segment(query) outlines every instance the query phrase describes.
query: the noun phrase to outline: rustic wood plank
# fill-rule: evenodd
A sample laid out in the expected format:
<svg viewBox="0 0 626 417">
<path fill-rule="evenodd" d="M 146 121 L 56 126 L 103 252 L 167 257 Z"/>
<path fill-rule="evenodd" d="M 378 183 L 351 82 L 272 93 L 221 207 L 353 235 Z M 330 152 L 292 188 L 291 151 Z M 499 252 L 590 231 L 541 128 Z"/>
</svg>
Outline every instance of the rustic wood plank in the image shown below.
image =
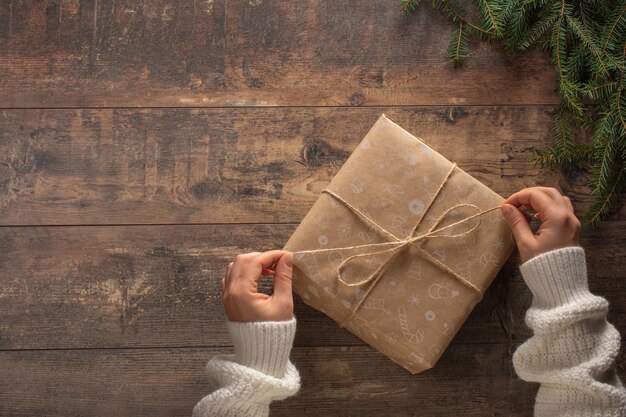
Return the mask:
<svg viewBox="0 0 626 417">
<path fill-rule="evenodd" d="M 355 5 L 329 0 L 310 0 L 306 2 L 242 1 L 43 0 L 36 2 L 13 0 L 0 3 L 0 136 L 0 414 L 4 416 L 57 415 L 189 416 L 194 403 L 210 390 L 202 371 L 210 355 L 230 350 L 217 284 L 226 263 L 239 252 L 280 248 L 321 191 L 379 115 L 383 111 L 503 196 L 529 185 L 557 185 L 573 197 L 579 214 L 590 204 L 583 171 L 559 173 L 533 167 L 527 161 L 534 150 L 550 143 L 549 111 L 555 102 L 553 69 L 547 56 L 536 51 L 511 58 L 494 45 L 476 44 L 464 70 L 455 71 L 445 57 L 450 26 L 446 20 L 424 6 L 415 16 L 403 16 L 394 2 L 370 0 Z M 293 356 L 305 382 L 299 396 L 274 405 L 272 415 L 489 415 L 530 416 L 536 388 L 517 379 L 511 367 L 512 350 L 530 334 L 522 319 L 531 297 L 519 274 L 514 255 L 434 369 L 414 377 L 296 298 L 298 329 Z M 596 231 L 585 231 L 592 290 L 611 301 L 610 320 L 626 335 L 626 288 L 622 255 L 626 237 L 626 222 L 620 208 Z M 275 106 L 338 106 L 334 108 L 284 108 Z M 182 223 L 160 226 L 109 226 L 113 225 Z M 624 351 L 618 358 L 619 373 L 624 374 Z M 143 106 L 180 109 L 128 109 Z"/>
<path fill-rule="evenodd" d="M 230 344 L 224 321 L 219 285 L 226 264 L 238 253 L 281 248 L 297 225 L 215 225 L 68 227 L 0 227 L 0 349 L 222 346 Z M 516 254 L 507 263 L 485 297 L 458 333 L 453 343 L 487 343 L 520 341 L 531 335 L 523 322 L 524 313 L 530 304 L 530 295 L 517 269 L 518 259 Z M 622 253 L 626 243 L 626 221 L 610 221 L 596 231 L 585 235 L 584 245 L 588 249 L 591 288 L 611 301 L 610 320 L 626 335 L 626 285 Z M 296 300 L 296 312 L 299 322 L 296 346 L 314 346 L 363 345 L 362 341 L 322 314 Z M 262 286 L 268 291 L 269 283 Z"/>
<path fill-rule="evenodd" d="M 299 222 L 381 113 L 386 113 L 409 131 L 419 135 L 445 156 L 504 197 L 529 185 L 557 185 L 560 176 L 534 166 L 530 161 L 534 151 L 551 143 L 549 107 L 420 107 L 402 108 L 176 109 L 128 110 L 4 110 L 0 117 L 0 225 L 68 224 L 119 224 Z M 588 189 L 579 185 L 570 191 L 579 209 L 588 203 Z"/>
<path fill-rule="evenodd" d="M 554 72 L 548 55 L 538 51 L 508 56 L 499 46 L 474 41 L 470 58 L 462 70 L 455 70 L 446 55 L 452 24 L 430 8 L 423 7 L 414 15 L 404 16 L 397 2 L 382 0 L 361 1 L 357 4 L 329 0 L 289 1 L 242 1 L 238 2 L 189 0 L 179 2 L 127 0 L 49 0 L 45 1 L 5 1 L 0 3 L 0 105 L 6 108 L 73 107 L 141 107 L 330 105 L 334 106 L 395 105 L 556 103 Z"/>
<path fill-rule="evenodd" d="M 339 413 L 343 415 L 436 416 L 443 415 L 484 416 L 502 415 L 511 416 L 531 416 L 536 387 L 517 378 L 510 362 L 515 345 L 509 344 L 489 345 L 456 345 L 448 350 L 435 368 L 414 376 L 368 347 L 295 348 L 291 357 L 301 373 L 303 385 L 298 396 L 273 404 L 271 416 L 325 416 Z M 86 415 L 95 416 L 125 415 L 158 417 L 189 416 L 196 402 L 211 391 L 203 372 L 205 363 L 218 349 L 135 349 L 129 350 L 30 351 L 0 352 L 0 366 L 4 373 L 0 381 L 0 414 L 9 417 L 40 415 L 69 417 Z"/>
</svg>

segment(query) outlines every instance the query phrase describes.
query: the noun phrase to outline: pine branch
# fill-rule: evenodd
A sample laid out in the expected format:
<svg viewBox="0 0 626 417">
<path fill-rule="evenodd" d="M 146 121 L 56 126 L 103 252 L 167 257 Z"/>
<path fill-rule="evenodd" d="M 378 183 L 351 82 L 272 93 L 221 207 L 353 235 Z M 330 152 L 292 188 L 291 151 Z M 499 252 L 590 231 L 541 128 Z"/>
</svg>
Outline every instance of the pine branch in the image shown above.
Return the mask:
<svg viewBox="0 0 626 417">
<path fill-rule="evenodd" d="M 563 29 L 564 16 L 562 11 L 559 15 L 558 21 L 555 22 L 553 29 L 553 38 L 551 43 L 554 45 L 553 52 L 553 61 L 556 67 L 559 84 L 566 80 L 562 62 L 563 60 L 562 58 L 565 54 L 565 44 L 566 46 L 565 32 Z"/>
<path fill-rule="evenodd" d="M 504 33 L 504 38 L 505 48 L 509 51 L 513 51 L 517 49 L 517 46 L 520 42 L 528 28 L 529 22 L 528 23 L 529 17 L 527 13 L 526 14 L 521 3 L 514 1 L 510 1 L 510 14 L 506 20 L 506 27 L 507 29 Z"/>
<path fill-rule="evenodd" d="M 583 2 L 583 0 L 579 0 L 578 5 L 579 3 L 578 13 L 580 14 L 581 20 L 582 23 L 585 28 L 585 29 L 589 29 L 589 25 L 588 20 L 586 16 L 585 8 Z"/>
<path fill-rule="evenodd" d="M 626 192 L 626 166 L 622 165 L 621 169 L 605 195 L 600 198 L 594 203 L 585 217 L 585 222 L 593 226 L 597 226 L 600 222 L 602 218 L 608 215 L 610 208 L 616 205 L 618 201 L 618 197 Z"/>
<path fill-rule="evenodd" d="M 490 32 L 481 28 L 477 25 L 464 17 L 465 13 L 461 7 L 452 0 L 430 0 L 432 6 L 439 10 L 453 20 L 453 22 L 457 23 L 460 21 L 467 25 L 468 30 L 472 30 L 475 34 L 482 38 L 490 36 Z"/>
<path fill-rule="evenodd" d="M 626 6 L 616 15 L 618 16 L 613 16 L 614 23 L 612 24 L 605 37 L 606 39 L 602 49 L 603 56 L 606 53 L 607 49 L 613 42 L 616 37 L 623 37 L 624 32 L 626 32 Z M 615 9 L 619 12 L 619 7 Z"/>
<path fill-rule="evenodd" d="M 520 51 L 524 51 L 528 49 L 544 35 L 550 28 L 554 26 L 555 22 L 558 18 L 558 15 L 554 14 L 550 14 L 541 19 L 541 18 L 537 21 L 533 27 L 528 30 L 526 34 L 516 45 L 516 49 Z"/>
<path fill-rule="evenodd" d="M 552 128 L 553 140 L 553 145 L 545 149 L 538 151 L 531 160 L 543 166 L 556 166 L 564 164 L 569 164 L 591 157 L 591 148 L 584 146 L 577 146 L 573 140 L 572 123 L 573 115 L 565 105 L 562 104 L 557 107 L 553 113 L 553 124 Z"/>
<path fill-rule="evenodd" d="M 515 11 L 517 6 L 518 6 L 519 2 L 514 1 L 504 2 L 504 6 L 500 14 L 501 23 L 503 27 L 506 27 L 507 22 L 509 22 Z M 504 36 L 504 29 L 503 31 L 502 30 Z"/>
<path fill-rule="evenodd" d="M 421 0 L 400 0 L 401 5 L 401 9 L 406 13 L 411 13 L 415 11 L 419 5 L 420 1 Z"/>
<path fill-rule="evenodd" d="M 583 111 L 583 106 L 579 92 L 582 86 L 578 83 L 570 81 L 563 63 L 566 52 L 566 33 L 564 25 L 565 21 L 564 2 L 563 7 L 553 30 L 553 38 L 552 43 L 555 45 L 553 49 L 553 61 L 556 67 L 559 84 L 557 91 L 563 102 L 571 111 L 578 115 L 582 115 Z"/>
<path fill-rule="evenodd" d="M 564 16 L 569 25 L 572 30 L 589 49 L 595 57 L 598 65 L 599 65 L 606 76 L 610 77 L 609 71 L 606 65 L 603 61 L 603 56 L 600 49 L 595 40 L 592 34 L 583 27 L 581 22 L 576 18 L 570 15 L 566 7 Z"/>
<path fill-rule="evenodd" d="M 527 10 L 541 7 L 547 4 L 553 0 L 526 0 L 521 3 L 523 7 Z"/>
<path fill-rule="evenodd" d="M 593 144 L 596 148 L 594 158 L 599 163 L 593 168 L 594 178 L 589 182 L 593 188 L 592 193 L 600 196 L 605 195 L 613 173 L 613 169 L 615 162 L 617 151 L 612 133 L 611 127 L 613 123 L 613 115 L 609 112 L 604 115 L 598 122 L 597 126 L 592 139 Z"/>
<path fill-rule="evenodd" d="M 467 35 L 466 31 L 465 31 L 463 22 L 459 21 L 458 27 L 453 30 L 448 51 L 448 55 L 449 59 L 453 62 L 455 66 L 461 66 L 464 58 L 466 58 L 468 54 L 468 49 L 466 41 Z"/>
<path fill-rule="evenodd" d="M 482 17 L 483 21 L 483 26 L 487 31 L 491 33 L 494 38 L 500 38 L 502 35 L 502 28 L 500 20 L 500 15 L 503 11 L 496 0 L 478 0 L 480 5 L 480 13 Z"/>
<path fill-rule="evenodd" d="M 623 112 L 626 110 L 626 103 L 622 103 L 623 95 L 624 90 L 620 90 L 616 96 L 615 103 L 616 101 L 616 111 L 618 120 L 621 124 L 621 130 L 625 130 L 626 132 L 626 117 Z"/>
<path fill-rule="evenodd" d="M 623 0 L 475 0 L 480 23 L 470 22 L 465 11 L 453 0 L 430 0 L 431 5 L 452 20 L 454 27 L 448 48 L 448 57 L 457 67 L 469 56 L 467 40 L 469 36 L 502 42 L 507 51 L 525 51 L 535 46 L 550 52 L 557 79 L 557 92 L 561 100 L 553 113 L 552 144 L 536 153 L 532 160 L 542 165 L 569 167 L 579 163 L 591 164 L 589 181 L 595 201 L 588 213 L 587 220 L 595 226 L 618 202 L 620 197 L 626 193 L 626 104 L 624 77 L 626 70 L 626 8 Z M 401 0 L 404 11 L 414 11 L 420 0 Z M 592 133 L 584 141 L 576 139 L 574 133 L 582 129 Z"/>
<path fill-rule="evenodd" d="M 582 94 L 593 100 L 599 100 L 605 98 L 609 96 L 615 91 L 619 84 L 615 81 L 604 82 L 600 82 L 593 80 L 586 84 L 581 90 Z"/>
<path fill-rule="evenodd" d="M 595 20 L 601 17 L 605 16 L 610 13 L 611 9 L 611 3 L 613 3 L 613 0 L 583 0 L 583 4 L 586 9 L 590 11 L 593 15 Z"/>
</svg>

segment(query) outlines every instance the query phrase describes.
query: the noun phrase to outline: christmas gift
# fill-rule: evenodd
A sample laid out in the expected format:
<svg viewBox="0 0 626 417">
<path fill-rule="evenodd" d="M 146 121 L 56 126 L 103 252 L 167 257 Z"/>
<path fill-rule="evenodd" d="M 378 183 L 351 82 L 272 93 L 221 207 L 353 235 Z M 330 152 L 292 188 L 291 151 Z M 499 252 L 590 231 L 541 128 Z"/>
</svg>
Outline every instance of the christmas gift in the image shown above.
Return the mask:
<svg viewBox="0 0 626 417">
<path fill-rule="evenodd" d="M 435 151 L 422 140 L 410 134 L 383 114 L 367 134 L 328 185 L 283 248 L 294 253 L 293 288 L 306 304 L 324 313 L 388 357 L 414 374 L 432 368 L 484 293 L 514 248 L 514 240 L 498 208 L 504 199 Z"/>
</svg>

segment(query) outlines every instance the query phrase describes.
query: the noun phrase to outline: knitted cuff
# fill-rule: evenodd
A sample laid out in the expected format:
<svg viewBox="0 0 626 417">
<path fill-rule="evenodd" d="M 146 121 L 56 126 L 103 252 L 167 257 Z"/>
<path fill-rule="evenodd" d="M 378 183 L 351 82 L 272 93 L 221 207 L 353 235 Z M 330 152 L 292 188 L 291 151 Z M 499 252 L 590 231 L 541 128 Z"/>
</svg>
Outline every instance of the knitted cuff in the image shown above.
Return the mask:
<svg viewBox="0 0 626 417">
<path fill-rule="evenodd" d="M 596 298 L 589 292 L 584 248 L 576 246 L 557 249 L 535 256 L 521 265 L 520 270 L 527 285 L 533 294 L 533 306 L 551 308 L 574 301 L 579 302 Z"/>
<path fill-rule="evenodd" d="M 228 327 L 231 338 L 234 344 L 236 362 L 277 378 L 282 378 L 285 373 L 296 330 L 296 321 L 295 317 L 288 321 L 246 322 L 236 322 L 228 321 Z"/>
</svg>

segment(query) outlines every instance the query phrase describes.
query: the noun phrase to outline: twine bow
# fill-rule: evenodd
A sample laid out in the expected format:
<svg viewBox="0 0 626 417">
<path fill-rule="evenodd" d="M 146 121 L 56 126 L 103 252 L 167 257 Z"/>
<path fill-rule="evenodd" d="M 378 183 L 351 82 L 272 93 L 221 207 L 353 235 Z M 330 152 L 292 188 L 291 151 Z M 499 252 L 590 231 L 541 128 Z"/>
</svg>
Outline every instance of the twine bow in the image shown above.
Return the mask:
<svg viewBox="0 0 626 417">
<path fill-rule="evenodd" d="M 483 295 L 482 290 L 459 274 L 418 246 L 414 243 L 433 237 L 453 238 L 466 236 L 478 228 L 483 220 L 479 218 L 485 214 L 500 208 L 500 205 L 476 213 L 444 227 L 436 228 L 451 211 L 459 207 L 472 207 L 480 210 L 476 205 L 464 203 L 455 205 L 444 212 L 433 225 L 428 232 L 417 236 L 413 236 L 426 214 L 441 191 L 456 167 L 454 162 L 427 207 L 423 210 L 422 215 L 407 237 L 402 239 L 385 229 L 364 213 L 335 193 L 328 189 L 321 191 L 338 200 L 360 217 L 383 234 L 389 237 L 393 241 L 345 247 L 297 251 L 298 254 L 308 254 L 372 247 L 390 247 L 373 253 L 352 255 L 341 262 L 338 268 L 337 280 L 347 287 L 361 286 L 371 283 L 347 316 L 339 323 L 342 325 L 353 317 L 389 267 L 402 251 L 411 245 L 416 247 L 425 257 L 453 276 L 461 283 L 475 292 L 481 300 Z M 349 261 L 361 257 L 367 257 L 387 252 L 392 252 L 391 256 L 371 274 L 360 281 L 351 283 L 345 281 L 341 276 L 342 270 Z M 479 217 L 478 223 L 465 232 L 454 234 L 439 234 L 442 232 L 453 227 L 471 220 Z"/>
</svg>

